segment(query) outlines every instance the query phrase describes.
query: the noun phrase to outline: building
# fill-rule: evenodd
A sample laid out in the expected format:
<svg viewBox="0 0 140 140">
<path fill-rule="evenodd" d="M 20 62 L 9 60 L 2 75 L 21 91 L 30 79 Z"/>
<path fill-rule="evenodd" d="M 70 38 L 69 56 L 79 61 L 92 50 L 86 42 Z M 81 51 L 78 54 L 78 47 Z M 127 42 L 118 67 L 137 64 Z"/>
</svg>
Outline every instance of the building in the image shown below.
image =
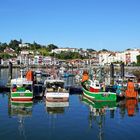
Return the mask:
<svg viewBox="0 0 140 140">
<path fill-rule="evenodd" d="M 119 63 L 124 62 L 124 64 L 129 65 L 133 63 L 137 63 L 137 56 L 140 55 L 140 50 L 138 49 L 128 49 L 128 50 L 121 52 L 113 52 L 107 51 L 99 52 L 99 64 L 101 65 L 110 64 L 116 62 L 114 63 Z"/>
<path fill-rule="evenodd" d="M 126 50 L 125 53 L 125 64 L 129 64 L 128 65 L 132 63 L 137 63 L 137 56 L 140 55 L 140 50 L 136 49 L 128 49 L 130 50 Z"/>
<path fill-rule="evenodd" d="M 52 57 L 47 56 L 49 57 L 44 57 L 43 61 L 44 65 L 52 65 Z"/>
<path fill-rule="evenodd" d="M 128 50 L 121 52 L 116 52 L 116 62 L 123 62 L 127 65 L 129 65 L 133 63 L 137 63 L 137 56 L 140 55 L 140 50 L 138 49 L 128 49 Z"/>
<path fill-rule="evenodd" d="M 125 62 L 126 58 L 125 60 L 125 52 L 115 52 L 115 57 L 116 55 L 115 60 L 116 62 L 120 63 L 121 62 Z"/>
<path fill-rule="evenodd" d="M 43 62 L 43 57 L 38 55 L 36 56 L 34 56 L 34 64 L 37 65 L 41 65 Z"/>
<path fill-rule="evenodd" d="M 50 53 L 55 53 L 60 54 L 60 53 L 65 51 L 66 52 L 78 52 L 78 49 L 76 48 L 57 48 L 51 51 L 53 52 Z"/>
<path fill-rule="evenodd" d="M 4 49 L 4 52 L 12 56 L 16 55 L 15 50 L 11 48 L 8 48 L 8 47 Z"/>
<path fill-rule="evenodd" d="M 103 52 L 99 52 L 99 64 L 102 65 L 109 64 L 116 61 L 115 57 L 116 59 L 115 54 L 114 52 L 106 51 L 101 51 Z"/>
<path fill-rule="evenodd" d="M 27 43 L 23 43 L 18 45 L 20 46 L 18 47 L 23 48 L 29 48 L 29 44 Z"/>
</svg>

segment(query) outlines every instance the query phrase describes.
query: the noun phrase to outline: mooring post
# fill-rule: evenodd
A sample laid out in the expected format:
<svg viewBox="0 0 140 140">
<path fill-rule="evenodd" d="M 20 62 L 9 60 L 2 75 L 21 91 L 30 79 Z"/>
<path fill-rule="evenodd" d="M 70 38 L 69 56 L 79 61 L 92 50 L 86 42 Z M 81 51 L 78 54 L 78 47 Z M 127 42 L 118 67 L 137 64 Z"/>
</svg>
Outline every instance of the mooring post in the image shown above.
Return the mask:
<svg viewBox="0 0 140 140">
<path fill-rule="evenodd" d="M 0 79 L 1 77 L 1 60 L 2 60 L 0 56 Z"/>
<path fill-rule="evenodd" d="M 110 84 L 113 85 L 114 85 L 114 66 L 112 62 L 110 65 Z"/>
<path fill-rule="evenodd" d="M 123 79 L 125 75 L 124 68 L 124 63 L 122 63 L 120 64 L 121 74 L 121 78 Z"/>
<path fill-rule="evenodd" d="M 11 81 L 12 77 L 12 72 L 13 66 L 12 62 L 9 62 L 9 78 Z"/>
</svg>

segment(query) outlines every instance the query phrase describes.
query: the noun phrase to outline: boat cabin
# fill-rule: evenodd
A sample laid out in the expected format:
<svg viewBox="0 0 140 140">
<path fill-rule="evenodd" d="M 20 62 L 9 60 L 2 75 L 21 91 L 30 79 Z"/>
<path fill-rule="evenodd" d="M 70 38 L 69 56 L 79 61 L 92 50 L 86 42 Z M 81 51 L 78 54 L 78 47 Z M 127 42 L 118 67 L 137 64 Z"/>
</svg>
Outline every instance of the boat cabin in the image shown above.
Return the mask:
<svg viewBox="0 0 140 140">
<path fill-rule="evenodd" d="M 11 91 L 14 92 L 24 92 L 28 90 L 29 91 L 33 91 L 33 82 L 32 81 L 28 81 L 24 78 L 20 78 L 22 79 L 12 79 L 11 82 Z"/>
<path fill-rule="evenodd" d="M 97 80 L 91 81 L 90 79 L 90 91 L 93 92 L 99 92 L 101 88 L 100 85 L 99 81 Z"/>
<path fill-rule="evenodd" d="M 65 90 L 64 86 L 65 82 L 62 80 L 46 80 L 44 83 L 45 86 L 47 90 L 47 92 L 52 92 L 61 91 L 61 92 Z"/>
</svg>

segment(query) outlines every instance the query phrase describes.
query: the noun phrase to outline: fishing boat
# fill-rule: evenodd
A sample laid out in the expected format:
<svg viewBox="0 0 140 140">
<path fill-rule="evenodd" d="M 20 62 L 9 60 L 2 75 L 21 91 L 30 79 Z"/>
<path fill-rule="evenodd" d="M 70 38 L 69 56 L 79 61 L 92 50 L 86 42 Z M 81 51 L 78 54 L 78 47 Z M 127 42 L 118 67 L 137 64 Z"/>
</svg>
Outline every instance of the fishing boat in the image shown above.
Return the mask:
<svg viewBox="0 0 140 140">
<path fill-rule="evenodd" d="M 93 80 L 93 81 L 89 79 L 90 80 L 87 80 L 81 83 L 82 87 L 84 97 L 85 96 L 93 101 L 116 101 L 117 98 L 116 93 L 110 92 L 111 91 L 107 92 L 103 90 L 105 89 L 102 87 L 102 89 L 98 80 Z"/>
<path fill-rule="evenodd" d="M 135 86 L 133 81 L 130 79 L 129 79 L 127 84 L 127 88 L 125 92 L 125 97 L 129 99 L 129 98 L 133 98 L 137 99 L 138 97 L 138 91 L 135 90 Z"/>
<path fill-rule="evenodd" d="M 64 80 L 56 79 L 48 79 L 44 81 L 44 86 L 46 87 L 45 92 L 45 94 L 44 94 L 46 98 L 46 100 L 52 102 L 52 101 L 55 102 L 67 102 L 69 99 L 69 91 L 64 88 L 64 84 L 65 82 Z"/>
<path fill-rule="evenodd" d="M 115 92 L 117 97 L 117 101 L 125 99 L 125 88 L 122 83 L 115 83 L 112 87 L 108 87 L 107 86 L 106 91 L 110 91 Z"/>
<path fill-rule="evenodd" d="M 21 69 L 21 77 L 15 78 L 16 79 L 11 79 L 11 88 L 10 86 L 11 94 L 11 100 L 18 101 L 31 101 L 33 98 L 33 81 L 31 80 L 32 78 L 30 77 L 32 74 L 31 70 L 28 74 L 28 71 L 26 76 L 28 77 L 23 77 L 22 71 L 23 72 Z"/>
<path fill-rule="evenodd" d="M 36 83 L 35 85 L 34 83 L 33 90 L 33 96 L 34 98 L 38 98 L 38 99 L 43 97 L 44 95 L 44 88 L 42 84 L 38 83 Z"/>
</svg>

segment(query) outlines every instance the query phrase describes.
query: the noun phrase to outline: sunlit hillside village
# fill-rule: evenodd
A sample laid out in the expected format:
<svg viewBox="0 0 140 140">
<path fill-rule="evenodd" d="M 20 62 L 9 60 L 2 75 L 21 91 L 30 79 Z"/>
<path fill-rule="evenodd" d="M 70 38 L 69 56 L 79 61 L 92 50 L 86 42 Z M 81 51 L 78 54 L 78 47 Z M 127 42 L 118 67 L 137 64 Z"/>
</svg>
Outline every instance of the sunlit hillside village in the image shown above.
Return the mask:
<svg viewBox="0 0 140 140">
<path fill-rule="evenodd" d="M 13 65 L 21 65 L 21 64 L 25 66 L 27 65 L 34 66 L 38 66 L 57 65 L 64 64 L 66 63 L 70 65 L 77 66 L 77 65 L 82 67 L 83 66 L 91 64 L 92 65 L 108 65 L 112 63 L 114 63 L 118 64 L 122 62 L 124 62 L 125 65 L 132 66 L 138 63 L 138 57 L 140 54 L 140 49 L 129 49 L 119 52 L 121 51 L 112 51 L 104 49 L 103 49 L 99 51 L 96 50 L 96 47 L 89 47 L 92 49 L 73 48 L 65 47 L 67 48 L 58 47 L 52 44 L 51 44 L 47 46 L 43 46 L 43 50 L 46 47 L 51 47 L 48 54 L 46 55 L 44 55 L 44 50 L 40 51 L 40 49 L 36 49 L 34 46 L 34 49 L 30 49 L 32 44 L 32 48 L 33 48 L 33 44 L 27 43 L 22 43 L 18 42 L 18 43 L 14 40 L 11 44 L 12 44 L 10 48 L 10 43 L 2 50 L 1 49 L 1 54 L 7 54 L 12 57 L 3 58 L 5 57 L 1 56 L 1 65 L 3 65 L 4 66 L 9 64 L 9 61 L 13 63 Z M 59 59 L 59 58 L 55 56 L 62 55 L 62 52 L 68 54 L 71 52 L 71 53 L 75 53 L 79 55 L 81 57 L 76 57 L 63 59 Z M 15 47 L 13 46 L 15 42 Z M 3 45 L 1 42 L 1 46 Z M 42 45 L 40 48 L 42 49 Z M 18 52 L 17 50 L 18 47 Z"/>
</svg>

